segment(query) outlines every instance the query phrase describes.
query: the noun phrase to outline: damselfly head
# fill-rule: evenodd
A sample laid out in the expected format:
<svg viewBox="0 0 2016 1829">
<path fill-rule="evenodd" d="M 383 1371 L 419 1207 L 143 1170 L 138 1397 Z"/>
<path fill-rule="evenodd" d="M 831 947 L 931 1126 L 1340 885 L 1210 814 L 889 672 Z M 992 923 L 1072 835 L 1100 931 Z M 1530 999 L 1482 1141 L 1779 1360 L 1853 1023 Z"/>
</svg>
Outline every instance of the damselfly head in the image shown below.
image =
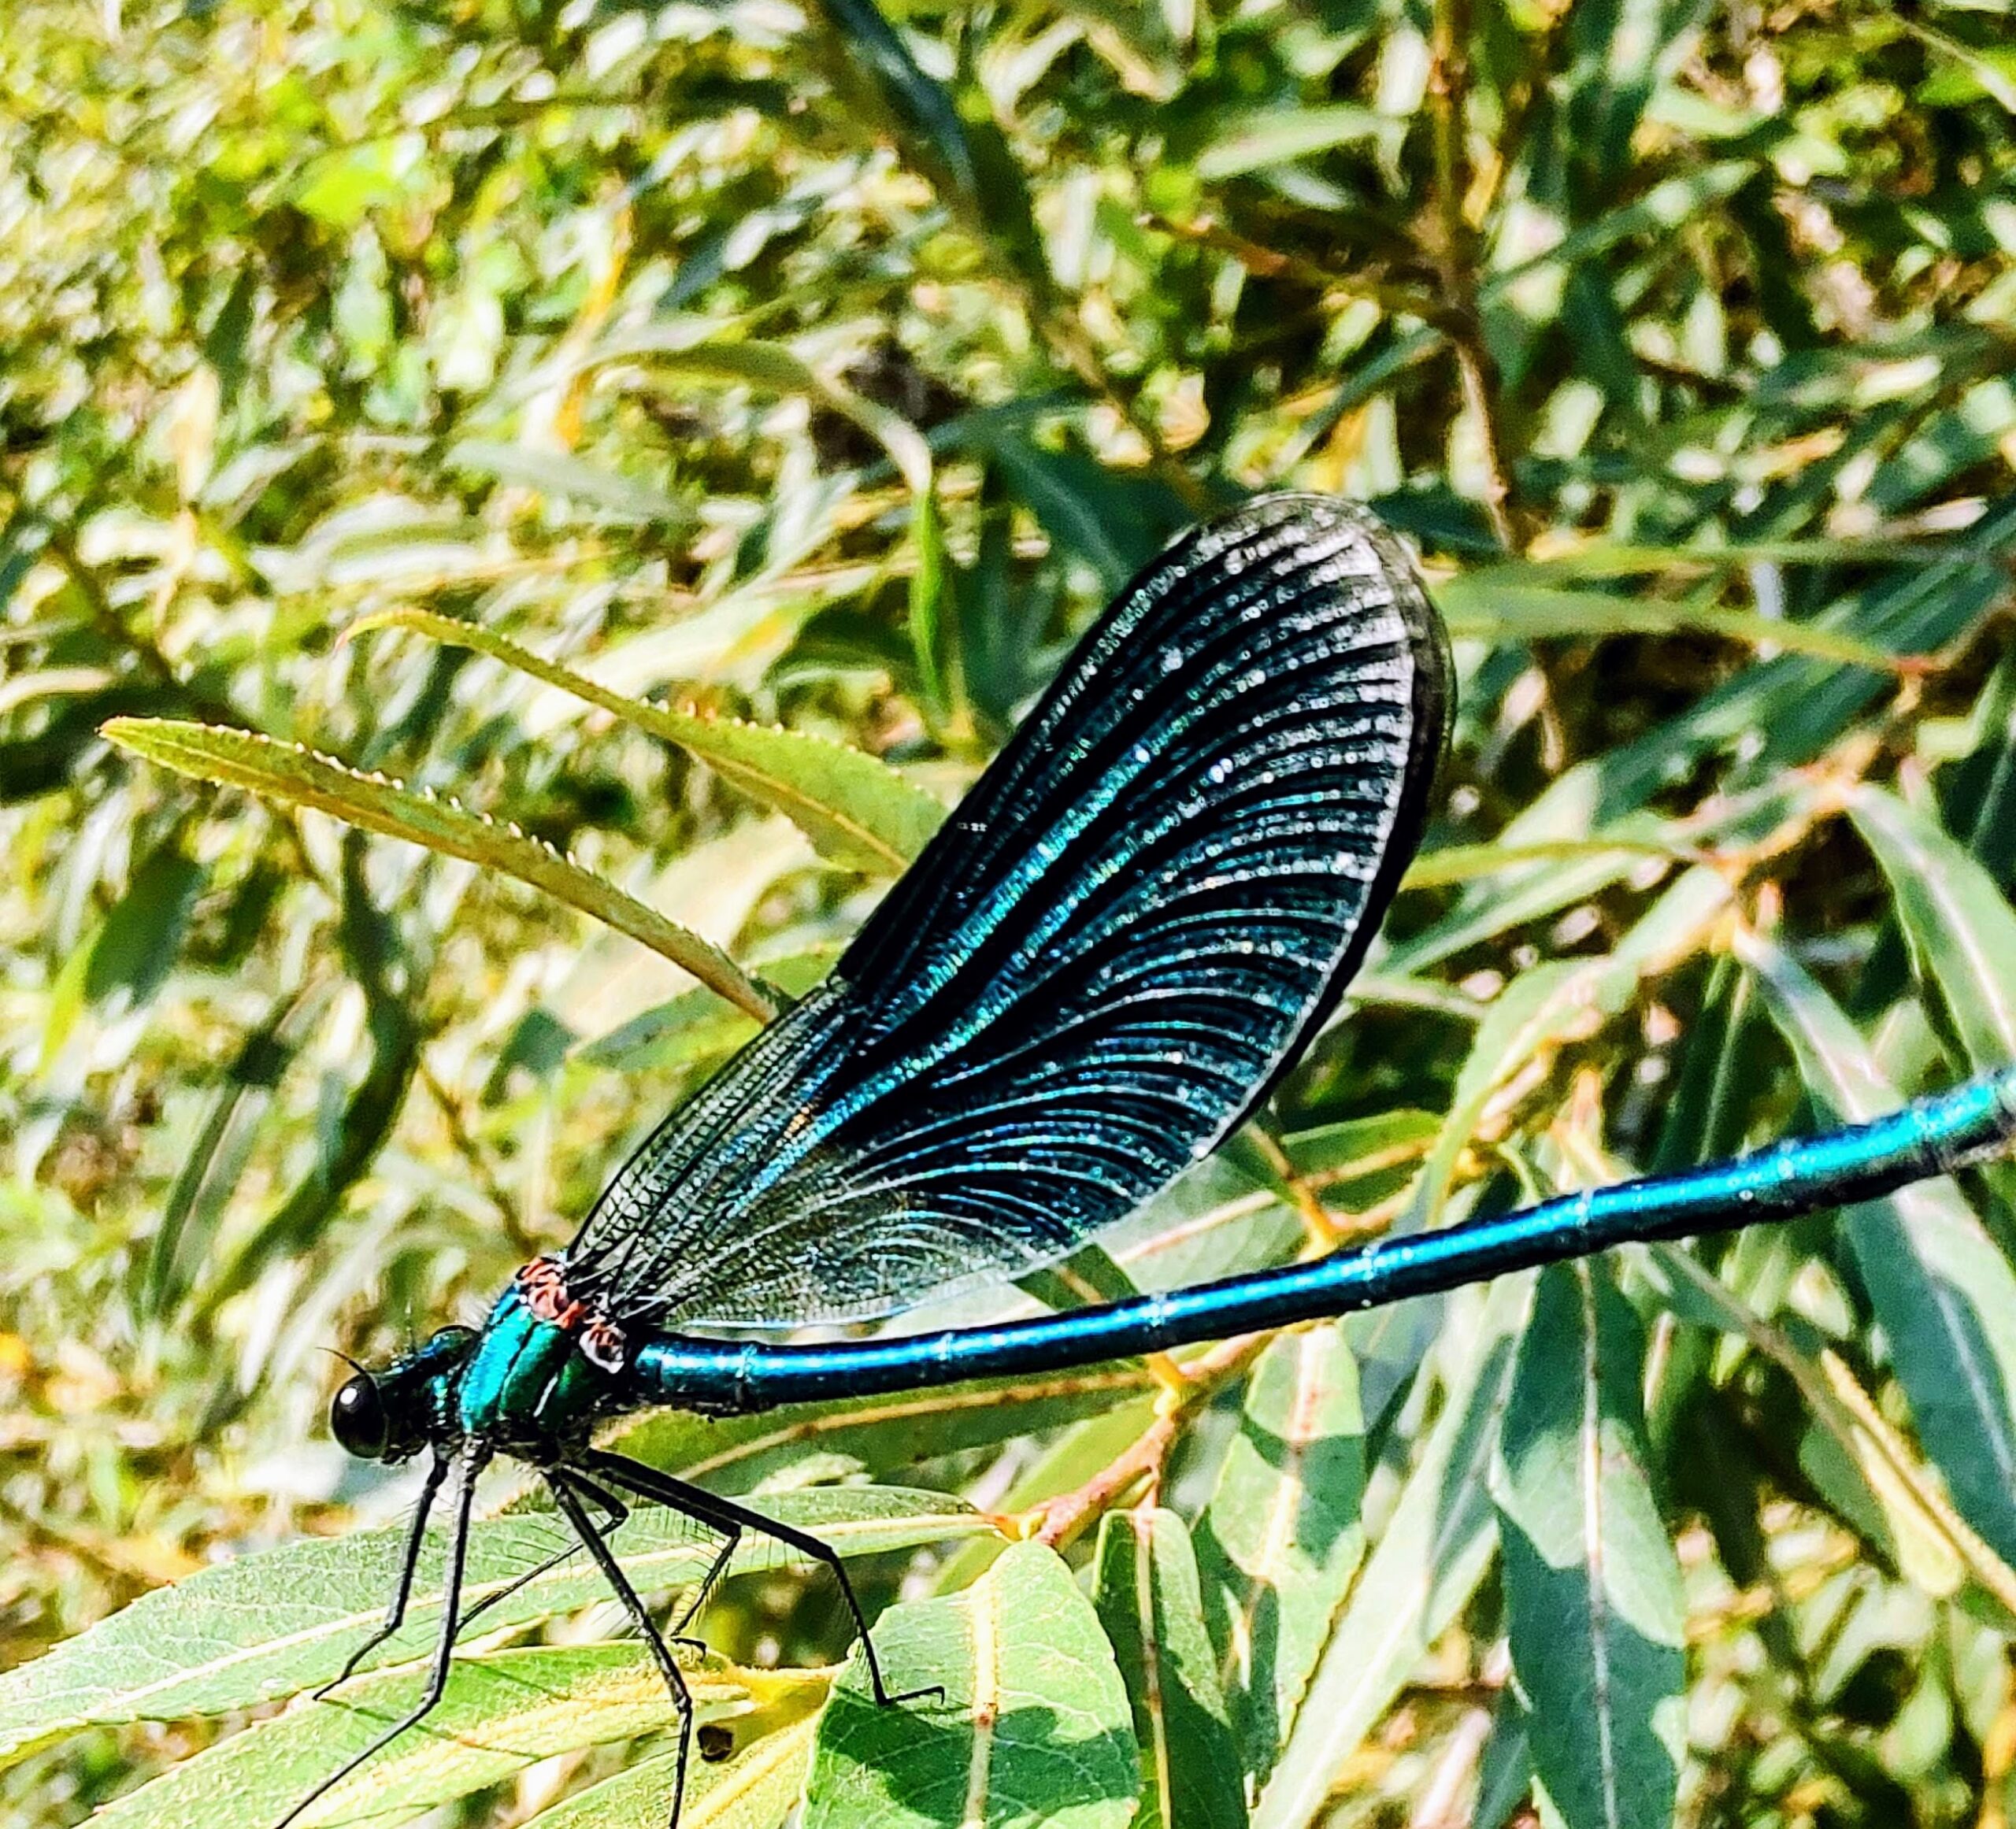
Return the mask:
<svg viewBox="0 0 2016 1829">
<path fill-rule="evenodd" d="M 418 1347 L 376 1369 L 361 1368 L 336 1391 L 330 1411 L 331 1431 L 344 1450 L 361 1459 L 396 1462 L 410 1457 L 438 1436 L 450 1410 L 447 1398 L 454 1379 L 477 1338 L 475 1329 L 452 1325 L 439 1330 Z"/>
<path fill-rule="evenodd" d="M 339 1387 L 332 1403 L 330 1420 L 332 1432 L 346 1452 L 360 1459 L 376 1459 L 384 1453 L 389 1438 L 389 1422 L 375 1379 L 369 1372 L 360 1372 Z"/>
</svg>

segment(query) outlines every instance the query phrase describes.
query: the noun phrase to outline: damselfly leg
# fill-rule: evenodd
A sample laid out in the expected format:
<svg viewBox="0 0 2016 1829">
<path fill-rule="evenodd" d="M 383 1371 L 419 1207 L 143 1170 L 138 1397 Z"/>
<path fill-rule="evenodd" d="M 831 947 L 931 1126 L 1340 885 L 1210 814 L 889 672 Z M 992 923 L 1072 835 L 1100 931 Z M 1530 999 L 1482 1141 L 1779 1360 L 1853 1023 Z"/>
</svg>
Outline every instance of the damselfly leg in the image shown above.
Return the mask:
<svg viewBox="0 0 2016 1829">
<path fill-rule="evenodd" d="M 314 1692 L 316 1700 L 325 1699 L 354 1675 L 365 1657 L 398 1632 L 407 1612 L 428 1515 L 449 1463 L 445 1457 L 435 1463 L 422 1490 L 406 1540 L 398 1586 L 384 1624 L 352 1652 L 339 1675 Z M 469 1609 L 461 1615 L 458 1637 L 464 1635 L 479 1618 L 563 1563 L 582 1546 L 571 1540 Z M 581 1477 L 576 1479 L 581 1497 L 603 1509 L 605 1531 L 613 1533 L 629 1519 L 629 1509 L 612 1493 L 591 1480 Z M 724 1551 L 705 1579 L 711 1583 L 725 1558 Z M 674 1635 L 674 1642 L 705 1648 L 704 1643 Z"/>
<path fill-rule="evenodd" d="M 547 1470 L 547 1479 L 559 1507 L 573 1526 L 639 1632 L 661 1672 L 679 1719 L 677 1757 L 669 1824 L 676 1829 L 680 1816 L 692 1736 L 694 1705 L 688 1686 L 665 1636 L 661 1634 L 613 1553 L 588 1516 L 565 1470 L 556 1468 Z"/>
<path fill-rule="evenodd" d="M 455 1493 L 455 1509 L 444 1583 L 441 1627 L 428 1685 L 418 1704 L 409 1712 L 305 1796 L 273 1827 L 286 1829 L 314 1804 L 435 1709 L 445 1693 L 452 1664 L 477 1475 L 488 1457 L 487 1450 L 472 1450 L 464 1457 Z"/>
<path fill-rule="evenodd" d="M 796 1550 L 827 1568 L 836 1579 L 858 1635 L 876 1703 L 888 1705 L 928 1698 L 943 1700 L 943 1686 L 928 1686 L 910 1691 L 892 1693 L 885 1684 L 863 1609 L 839 1553 L 815 1536 L 774 1520 L 647 1465 L 606 1451 L 588 1450 L 579 1456 L 577 1463 L 613 1487 L 683 1512 L 715 1531 L 736 1537 L 750 1531 L 765 1535 Z"/>
<path fill-rule="evenodd" d="M 432 1509 L 452 1463 L 447 1456 L 437 1453 L 428 1469 L 403 1546 L 401 1568 L 393 1596 L 381 1626 L 354 1649 L 337 1675 L 315 1692 L 316 1700 L 321 1700 L 347 1681 L 369 1655 L 395 1635 L 404 1623 Z"/>
</svg>

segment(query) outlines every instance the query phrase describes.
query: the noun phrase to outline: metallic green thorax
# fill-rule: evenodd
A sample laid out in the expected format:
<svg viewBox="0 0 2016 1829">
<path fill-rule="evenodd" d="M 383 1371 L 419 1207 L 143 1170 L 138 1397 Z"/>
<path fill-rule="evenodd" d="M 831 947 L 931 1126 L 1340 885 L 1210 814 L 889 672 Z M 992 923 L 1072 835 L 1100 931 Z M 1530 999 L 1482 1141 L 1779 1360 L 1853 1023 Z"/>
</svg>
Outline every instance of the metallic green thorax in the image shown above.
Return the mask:
<svg viewBox="0 0 2016 1829">
<path fill-rule="evenodd" d="M 338 1392 L 332 1408 L 332 1427 L 343 1447 L 359 1457 L 396 1464 L 432 1447 L 438 1459 L 467 1446 L 484 1457 L 499 1450 L 547 1466 L 587 1444 L 593 1422 L 613 1409 L 636 1407 L 618 1330 L 568 1298 L 560 1268 L 549 1259 L 526 1266 L 496 1301 L 482 1330 L 447 1327 L 410 1351 L 376 1368 L 360 1368 Z"/>
<path fill-rule="evenodd" d="M 500 1297 L 456 1380 L 454 1401 L 459 1432 L 516 1453 L 581 1439 L 610 1394 L 610 1381 L 584 1359 L 575 1332 L 535 1316 L 515 1283 Z"/>
</svg>

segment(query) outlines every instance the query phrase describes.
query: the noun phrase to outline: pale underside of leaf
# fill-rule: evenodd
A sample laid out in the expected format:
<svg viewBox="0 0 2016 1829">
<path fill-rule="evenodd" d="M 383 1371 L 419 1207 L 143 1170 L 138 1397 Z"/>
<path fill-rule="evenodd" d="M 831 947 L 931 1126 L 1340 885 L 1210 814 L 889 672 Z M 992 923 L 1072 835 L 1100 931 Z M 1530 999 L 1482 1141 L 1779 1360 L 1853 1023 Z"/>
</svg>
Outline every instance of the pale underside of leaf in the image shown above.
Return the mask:
<svg viewBox="0 0 2016 1829">
<path fill-rule="evenodd" d="M 119 718 L 104 726 L 106 738 L 144 758 L 195 779 L 250 790 L 283 804 L 314 809 L 372 832 L 407 840 L 443 854 L 508 874 L 647 945 L 751 1016 L 766 1020 L 777 1013 L 776 1000 L 717 946 L 665 918 L 513 824 L 501 825 L 431 793 L 415 792 L 380 776 L 366 776 L 331 757 L 243 731 L 172 720 Z"/>
<path fill-rule="evenodd" d="M 404 628 L 479 652 L 625 720 L 706 761 L 734 786 L 794 820 L 829 861 L 847 868 L 892 874 L 910 862 L 945 815 L 939 801 L 867 753 L 802 733 L 673 709 L 621 694 L 486 628 L 425 610 L 403 606 L 368 616 L 351 626 L 350 636 L 378 627 Z"/>
<path fill-rule="evenodd" d="M 325 1681 L 378 1622 L 397 1567 L 402 1532 L 387 1530 L 339 1539 L 304 1539 L 199 1573 L 177 1586 L 156 1590 L 61 1647 L 0 1679 L 0 1763 L 16 1759 L 78 1726 L 220 1714 L 288 1696 Z M 836 1487 L 774 1495 L 764 1502 L 773 1516 L 814 1532 L 845 1556 L 891 1550 L 994 1531 L 988 1520 L 940 1494 Z M 649 1507 L 636 1512 L 612 1545 L 632 1583 L 646 1593 L 677 1589 L 699 1579 L 712 1559 L 714 1542 L 676 1513 Z M 465 1601 L 484 1600 L 567 1540 L 551 1514 L 519 1513 L 479 1523 L 472 1540 Z M 493 1628 L 532 1622 L 606 1599 L 607 1588 L 585 1557 L 576 1557 L 528 1583 L 490 1613 Z M 411 1601 L 408 1626 L 367 1668 L 424 1655 L 439 1609 L 438 1563 L 430 1554 Z M 763 1569 L 790 1559 L 776 1545 L 751 1538 L 738 1552 L 736 1567 Z"/>
</svg>

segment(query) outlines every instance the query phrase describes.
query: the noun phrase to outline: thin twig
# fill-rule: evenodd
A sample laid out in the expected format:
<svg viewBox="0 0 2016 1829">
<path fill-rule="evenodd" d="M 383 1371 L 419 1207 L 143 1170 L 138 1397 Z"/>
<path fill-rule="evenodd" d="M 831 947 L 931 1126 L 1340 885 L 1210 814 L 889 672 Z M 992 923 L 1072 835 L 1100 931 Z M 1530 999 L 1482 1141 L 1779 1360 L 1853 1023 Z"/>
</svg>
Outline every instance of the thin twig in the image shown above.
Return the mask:
<svg viewBox="0 0 2016 1829">
<path fill-rule="evenodd" d="M 1162 1468 L 1187 1421 L 1228 1380 L 1243 1372 L 1273 1336 L 1260 1331 L 1223 1342 L 1184 1367 L 1185 1383 L 1180 1390 L 1166 1389 L 1154 1423 L 1134 1442 L 1076 1490 L 1048 1501 L 1035 1515 L 1030 1536 L 1054 1549 L 1067 1546 L 1140 1483 L 1158 1483 Z"/>
<path fill-rule="evenodd" d="M 1310 1243 L 1326 1250 L 1335 1246 L 1342 1233 L 1308 1181 L 1299 1172 L 1281 1143 L 1256 1124 L 1249 1127 L 1249 1134 L 1302 1218 Z"/>
<path fill-rule="evenodd" d="M 1185 224 L 1151 211 L 1141 217 L 1142 223 L 1174 237 L 1230 254 L 1251 272 L 1264 278 L 1291 278 L 1313 289 L 1345 299 L 1372 302 L 1390 317 L 1410 317 L 1448 331 L 1452 327 L 1453 314 L 1429 289 L 1388 280 L 1374 273 L 1339 272 L 1305 257 L 1270 248 L 1229 228 L 1208 215 Z"/>
</svg>

